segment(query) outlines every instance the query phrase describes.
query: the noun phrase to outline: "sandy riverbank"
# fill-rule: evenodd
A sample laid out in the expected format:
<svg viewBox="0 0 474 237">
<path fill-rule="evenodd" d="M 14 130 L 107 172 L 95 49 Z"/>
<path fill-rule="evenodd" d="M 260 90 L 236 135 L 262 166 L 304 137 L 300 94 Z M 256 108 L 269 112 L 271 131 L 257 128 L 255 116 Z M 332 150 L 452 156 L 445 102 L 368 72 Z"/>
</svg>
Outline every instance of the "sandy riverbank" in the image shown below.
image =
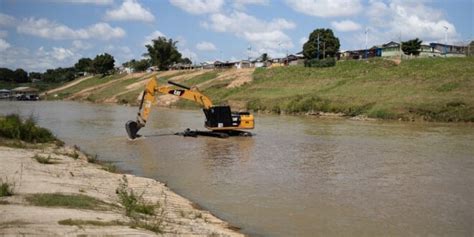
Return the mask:
<svg viewBox="0 0 474 237">
<path fill-rule="evenodd" d="M 68 236 L 89 235 L 97 236 L 114 235 L 124 235 L 147 236 L 159 235 L 170 236 L 244 236 L 231 228 L 229 224 L 217 218 L 207 211 L 201 210 L 188 200 L 178 195 L 156 180 L 129 175 L 117 174 L 104 170 L 103 166 L 88 162 L 86 155 L 69 147 L 58 147 L 51 145 L 44 148 L 19 149 L 0 146 L 0 177 L 3 183 L 7 182 L 13 185 L 13 196 L 0 197 L 0 235 L 10 235 L 14 236 L 23 235 Z M 124 206 L 117 195 L 117 189 L 124 180 L 124 175 L 128 181 L 127 190 L 132 191 L 138 196 L 142 195 L 143 202 L 154 206 L 153 214 L 142 214 L 131 217 L 126 215 Z M 62 194 L 74 197 L 90 197 L 101 205 L 91 207 L 73 208 L 69 206 L 46 206 L 32 202 L 39 194 Z M 53 164 L 43 164 L 34 159 L 35 155 L 42 157 L 50 157 Z"/>
</svg>

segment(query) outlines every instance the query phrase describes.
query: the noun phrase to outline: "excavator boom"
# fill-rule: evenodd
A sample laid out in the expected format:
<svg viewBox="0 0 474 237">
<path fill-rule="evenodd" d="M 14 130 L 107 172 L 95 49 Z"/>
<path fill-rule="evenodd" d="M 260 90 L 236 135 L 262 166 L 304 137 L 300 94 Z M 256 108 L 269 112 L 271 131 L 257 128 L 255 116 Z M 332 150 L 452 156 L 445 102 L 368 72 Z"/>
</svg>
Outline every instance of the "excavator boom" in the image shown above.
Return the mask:
<svg viewBox="0 0 474 237">
<path fill-rule="evenodd" d="M 197 87 L 189 87 L 170 81 L 167 82 L 172 86 L 159 86 L 155 76 L 147 83 L 141 99 L 138 113 L 136 121 L 128 121 L 125 126 L 128 135 L 131 140 L 141 136 L 137 134 L 140 129 L 146 125 L 156 93 L 169 94 L 188 100 L 194 101 L 196 103 L 202 105 L 205 116 L 206 116 L 205 127 L 213 131 L 215 130 L 224 131 L 233 131 L 234 133 L 240 129 L 254 129 L 254 116 L 246 112 L 236 113 L 232 113 L 229 106 L 214 106 L 211 100 L 205 95 L 201 93 Z M 178 89 L 172 88 L 174 86 L 180 88 Z"/>
</svg>

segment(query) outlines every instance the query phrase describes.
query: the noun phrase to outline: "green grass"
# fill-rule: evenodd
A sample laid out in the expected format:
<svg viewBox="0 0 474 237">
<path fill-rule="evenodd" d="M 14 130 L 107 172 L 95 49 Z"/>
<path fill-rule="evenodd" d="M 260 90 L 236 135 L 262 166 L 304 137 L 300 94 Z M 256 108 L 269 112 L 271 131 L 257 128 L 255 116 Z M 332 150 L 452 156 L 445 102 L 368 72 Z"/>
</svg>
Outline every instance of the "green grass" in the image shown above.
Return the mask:
<svg viewBox="0 0 474 237">
<path fill-rule="evenodd" d="M 392 61 L 377 59 L 366 61 L 339 61 L 335 67 L 327 68 L 308 68 L 301 66 L 281 67 L 255 70 L 253 82 L 238 88 L 226 89 L 211 86 L 203 91 L 214 100 L 212 101 L 222 102 L 233 100 L 247 101 L 249 109 L 282 113 L 302 113 L 311 111 L 334 112 L 340 112 L 350 116 L 365 115 L 372 117 L 387 119 L 400 119 L 409 120 L 413 118 L 421 118 L 431 121 L 469 121 L 474 122 L 474 98 L 471 93 L 474 89 L 474 58 L 432 58 L 408 60 L 397 66 Z"/>
<path fill-rule="evenodd" d="M 156 205 L 146 203 L 143 199 L 141 195 L 136 195 L 133 190 L 128 188 L 128 181 L 125 175 L 124 175 L 120 184 L 116 191 L 119 198 L 120 202 L 125 208 L 125 214 L 128 216 L 133 216 L 138 213 L 149 215 L 153 215 Z"/>
<path fill-rule="evenodd" d="M 66 219 L 58 221 L 58 224 L 62 225 L 81 226 L 89 225 L 98 226 L 119 226 L 130 225 L 126 222 L 123 222 L 118 220 L 108 221 L 89 220 L 69 219 Z"/>
<path fill-rule="evenodd" d="M 83 195 L 70 194 L 52 193 L 39 193 L 37 194 L 33 194 L 26 196 L 26 200 L 33 205 L 39 206 L 50 207 L 60 207 L 76 209 L 104 210 L 108 210 L 113 206 L 95 198 L 89 196 Z"/>
<path fill-rule="evenodd" d="M 194 77 L 187 80 L 182 84 L 184 84 L 190 87 L 195 86 L 202 83 L 215 78 L 218 76 L 218 72 L 216 71 L 209 71 Z"/>
<path fill-rule="evenodd" d="M 113 74 L 115 75 L 111 75 L 103 77 L 101 76 L 103 75 L 97 75 L 83 81 L 78 84 L 60 91 L 54 92 L 59 96 L 54 99 L 61 99 L 78 92 L 85 89 L 103 84 L 120 78 L 126 75 L 127 74 Z"/>
<path fill-rule="evenodd" d="M 0 180 L 0 197 L 12 196 L 14 193 L 14 184 L 11 183 L 6 180 L 4 181 L 1 177 Z"/>
<path fill-rule="evenodd" d="M 36 155 L 31 158 L 35 159 L 38 163 L 45 164 L 58 164 L 58 162 L 54 160 L 56 159 L 51 158 L 50 154 L 48 157 L 38 155 L 37 153 Z"/>
<path fill-rule="evenodd" d="M 57 141 L 54 135 L 47 129 L 37 126 L 35 121 L 33 117 L 29 117 L 27 120 L 22 120 L 19 115 L 15 114 L 11 114 L 4 117 L 0 117 L 0 137 L 10 139 L 19 140 L 32 143 L 45 143 Z"/>
</svg>

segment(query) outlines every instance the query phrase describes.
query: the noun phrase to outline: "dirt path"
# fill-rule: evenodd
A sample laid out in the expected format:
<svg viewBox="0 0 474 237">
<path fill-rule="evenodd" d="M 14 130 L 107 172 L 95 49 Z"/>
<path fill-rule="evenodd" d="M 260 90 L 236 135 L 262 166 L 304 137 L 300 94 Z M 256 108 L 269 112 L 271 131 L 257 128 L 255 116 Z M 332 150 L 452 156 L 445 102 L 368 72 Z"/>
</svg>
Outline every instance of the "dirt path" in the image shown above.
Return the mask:
<svg viewBox="0 0 474 237">
<path fill-rule="evenodd" d="M 77 236 L 81 235 L 104 236 L 116 235 L 155 236 L 157 231 L 163 236 L 244 236 L 230 229 L 229 225 L 208 212 L 194 208 L 194 204 L 173 192 L 161 183 L 151 179 L 127 175 L 128 187 L 138 194 L 143 193 L 143 199 L 150 204 L 156 204 L 153 214 L 142 219 L 131 218 L 125 215 L 125 211 L 119 200 L 116 190 L 123 181 L 124 175 L 112 173 L 102 170 L 100 165 L 88 163 L 84 154 L 78 153 L 80 157 L 74 160 L 71 156 L 72 148 L 49 148 L 37 150 L 33 149 L 15 149 L 0 146 L 1 161 L 0 172 L 2 179 L 14 184 L 14 196 L 0 197 L 0 235 L 15 236 L 33 235 L 52 236 Z M 45 207 L 33 205 L 27 198 L 40 193 L 48 194 L 57 193 L 68 195 L 84 195 L 100 200 L 105 209 L 85 208 L 81 209 L 69 207 Z M 31 158 L 36 154 L 43 156 L 50 156 L 57 164 L 42 164 Z M 57 223 L 69 219 L 73 220 L 77 224 L 68 225 Z M 142 223 L 133 229 L 131 223 Z M 78 225 L 79 220 L 84 223 Z"/>
<path fill-rule="evenodd" d="M 84 81 L 93 77 L 94 76 L 88 76 L 86 77 L 85 77 L 75 80 L 72 82 L 60 87 L 53 89 L 41 94 L 41 96 L 44 96 L 46 94 L 52 94 L 58 91 L 60 91 L 76 85 Z"/>
<path fill-rule="evenodd" d="M 95 86 L 90 87 L 73 94 L 66 98 L 66 99 L 70 100 L 85 99 L 94 91 L 96 91 L 109 86 L 109 85 L 125 80 L 138 77 L 142 77 L 147 73 L 132 73 L 117 79 Z"/>
<path fill-rule="evenodd" d="M 254 68 L 249 68 L 247 69 L 232 69 L 226 70 L 222 72 L 214 79 L 206 81 L 198 85 L 199 88 L 205 88 L 210 85 L 218 81 L 230 81 L 229 85 L 225 88 L 229 88 L 238 87 L 244 84 L 245 83 L 250 82 L 254 79 L 252 75 L 254 71 Z"/>
</svg>

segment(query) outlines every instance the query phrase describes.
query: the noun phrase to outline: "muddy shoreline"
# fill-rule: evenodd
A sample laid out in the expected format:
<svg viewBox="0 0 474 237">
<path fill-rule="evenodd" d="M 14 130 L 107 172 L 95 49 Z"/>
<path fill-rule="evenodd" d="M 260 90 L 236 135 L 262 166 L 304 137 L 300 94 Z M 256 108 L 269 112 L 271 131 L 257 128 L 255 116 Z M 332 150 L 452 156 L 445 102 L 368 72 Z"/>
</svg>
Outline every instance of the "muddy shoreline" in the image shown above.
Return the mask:
<svg viewBox="0 0 474 237">
<path fill-rule="evenodd" d="M 0 197 L 0 235 L 46 235 L 50 236 L 105 235 L 122 235 L 153 236 L 157 235 L 172 236 L 188 235 L 193 236 L 244 236 L 234 227 L 219 219 L 209 212 L 201 209 L 195 204 L 170 190 L 166 185 L 155 180 L 128 174 L 120 174 L 109 172 L 107 166 L 100 165 L 98 161 L 73 147 L 58 147 L 54 145 L 32 147 L 28 148 L 13 148 L 0 145 L 1 162 L 0 175 L 3 183 L 9 183 L 13 191 L 13 195 Z M 40 195 L 65 195 L 69 197 L 82 197 L 86 196 L 100 203 L 105 208 L 91 208 L 63 206 L 47 206 L 31 201 Z M 153 214 L 126 215 L 125 207 L 116 191 L 125 178 L 127 182 L 127 190 L 132 191 L 145 203 L 154 206 Z M 40 162 L 37 157 L 48 159 L 50 164 Z"/>
</svg>

